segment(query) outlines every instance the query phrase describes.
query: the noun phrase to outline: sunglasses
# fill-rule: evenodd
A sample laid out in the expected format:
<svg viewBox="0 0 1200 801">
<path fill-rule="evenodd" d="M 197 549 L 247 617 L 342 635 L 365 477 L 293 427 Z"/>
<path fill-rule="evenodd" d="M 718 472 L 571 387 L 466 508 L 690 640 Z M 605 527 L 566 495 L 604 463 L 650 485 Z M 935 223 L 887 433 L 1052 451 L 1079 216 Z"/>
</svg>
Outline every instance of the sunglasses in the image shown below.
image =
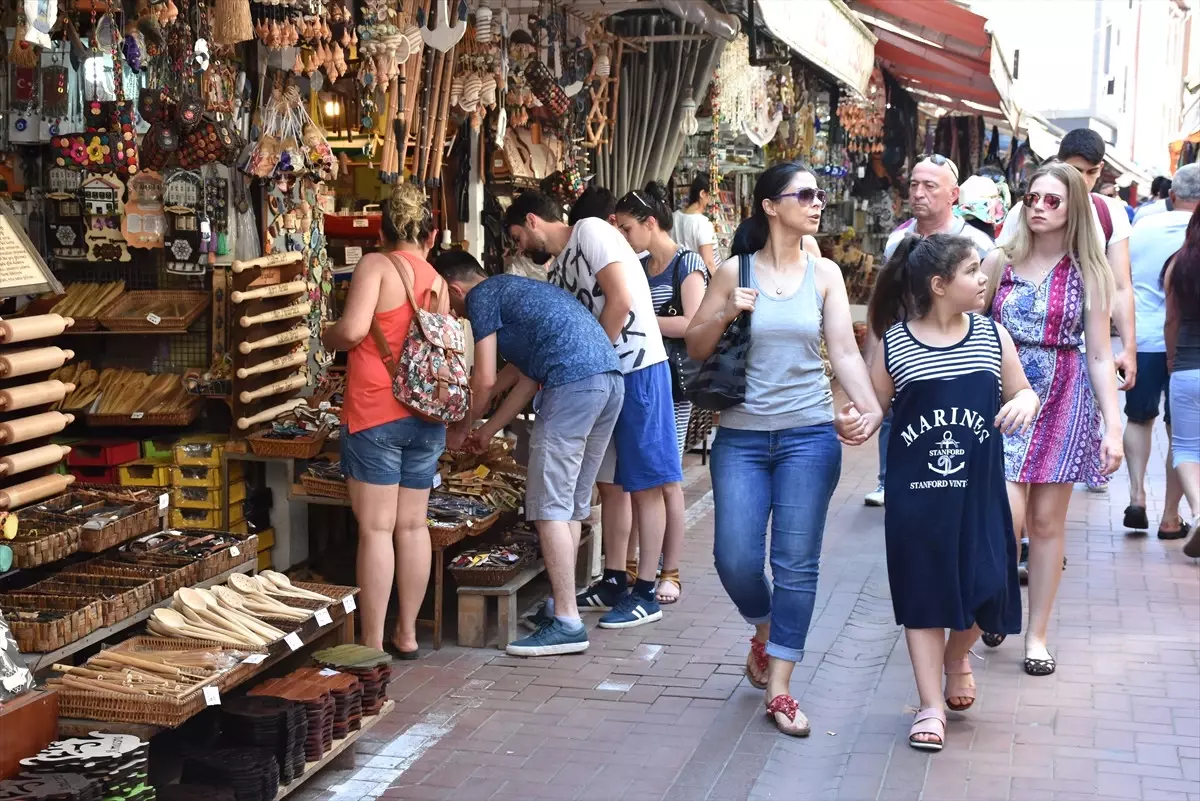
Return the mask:
<svg viewBox="0 0 1200 801">
<path fill-rule="evenodd" d="M 952 172 L 955 182 L 958 182 L 959 177 L 959 173 L 957 165 L 954 161 L 942 155 L 934 153 L 925 157 L 921 161 L 928 161 L 937 166 L 945 166 Z"/>
<path fill-rule="evenodd" d="M 779 195 L 775 199 L 776 201 L 788 198 L 795 198 L 799 203 L 811 205 L 814 201 L 818 202 L 823 206 L 826 204 L 827 194 L 824 190 L 813 187 L 805 187 L 796 191 Z"/>
<path fill-rule="evenodd" d="M 1043 201 L 1046 208 L 1050 210 L 1057 210 L 1064 203 L 1064 198 L 1055 194 L 1047 194 L 1043 195 L 1036 192 L 1028 192 L 1023 196 L 1022 201 L 1025 208 L 1033 208 L 1039 201 Z"/>
</svg>

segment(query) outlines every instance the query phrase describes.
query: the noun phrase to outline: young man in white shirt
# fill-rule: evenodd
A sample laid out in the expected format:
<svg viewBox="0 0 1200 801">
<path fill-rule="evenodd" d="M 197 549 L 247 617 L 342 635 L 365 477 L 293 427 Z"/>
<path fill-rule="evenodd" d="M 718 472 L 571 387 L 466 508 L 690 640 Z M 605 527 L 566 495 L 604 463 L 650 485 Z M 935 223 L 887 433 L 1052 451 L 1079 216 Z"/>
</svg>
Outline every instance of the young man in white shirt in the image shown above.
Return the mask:
<svg viewBox="0 0 1200 801">
<path fill-rule="evenodd" d="M 625 399 L 609 449 L 616 453 L 611 476 L 598 479 L 621 487 L 631 495 L 639 533 L 639 571 L 631 592 L 627 592 L 627 580 L 624 563 L 628 542 L 615 542 L 605 534 L 606 563 L 610 560 L 621 567 L 607 568 L 601 581 L 578 597 L 581 609 L 608 610 L 598 624 L 605 628 L 628 628 L 659 620 L 663 614 L 655 596 L 657 567 L 666 528 L 665 486 L 682 481 L 682 468 L 676 440 L 670 372 L 646 275 L 635 253 L 618 230 L 599 218 L 581 219 L 573 225 L 562 222 L 562 215 L 553 201 L 538 192 L 526 192 L 517 197 L 506 213 L 505 224 L 512 239 L 527 253 L 546 252 L 555 258 L 548 270 L 548 280 L 572 293 L 600 322 L 616 348 L 625 382 Z"/>
<path fill-rule="evenodd" d="M 1179 169 L 1170 190 L 1172 209 L 1145 217 L 1135 226 L 1128 242 L 1136 313 L 1138 381 L 1126 394 L 1124 411 L 1127 419 L 1124 435 L 1126 463 L 1130 478 L 1130 502 L 1123 515 L 1124 528 L 1141 532 L 1149 528 L 1145 487 L 1145 476 L 1151 450 L 1153 427 L 1164 399 L 1164 421 L 1170 431 L 1170 398 L 1167 391 L 1169 381 L 1164 330 L 1166 319 L 1166 300 L 1161 278 L 1164 265 L 1184 244 L 1185 234 L 1193 212 L 1200 203 L 1200 165 L 1192 164 Z M 1179 515 L 1182 488 L 1172 462 L 1172 452 L 1168 446 L 1164 506 L 1158 532 L 1159 539 L 1181 539 L 1187 536 L 1188 528 Z"/>
<path fill-rule="evenodd" d="M 937 233 L 950 233 L 971 239 L 982 260 L 995 246 L 992 239 L 953 213 L 959 196 L 958 168 L 953 161 L 943 156 L 935 154 L 922 159 L 914 167 L 910 178 L 908 202 L 914 217 L 899 225 L 890 235 L 885 245 L 884 258 L 889 259 L 903 239 L 910 234 L 927 236 Z M 884 480 L 891 418 L 889 414 L 885 419 L 878 433 L 879 472 L 877 489 L 865 496 L 864 503 L 869 506 L 879 507 L 885 504 Z M 866 347 L 868 364 L 877 356 L 878 340 L 869 333 Z"/>
</svg>

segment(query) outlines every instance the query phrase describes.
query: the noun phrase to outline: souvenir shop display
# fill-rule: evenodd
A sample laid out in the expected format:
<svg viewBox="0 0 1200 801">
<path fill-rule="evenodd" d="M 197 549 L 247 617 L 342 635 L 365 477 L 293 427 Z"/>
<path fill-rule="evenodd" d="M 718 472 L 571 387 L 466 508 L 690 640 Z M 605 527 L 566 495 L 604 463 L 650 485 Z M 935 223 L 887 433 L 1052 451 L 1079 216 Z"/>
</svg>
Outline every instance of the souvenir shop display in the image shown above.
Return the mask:
<svg viewBox="0 0 1200 801">
<path fill-rule="evenodd" d="M 26 793 L 42 798 L 61 798 L 84 799 L 101 796 L 108 801 L 154 801 L 156 791 L 149 783 L 149 742 L 132 735 L 93 731 L 87 736 L 55 741 L 33 756 L 19 760 L 23 771 L 19 776 L 0 783 L 0 798 L 16 800 L 29 797 Z"/>
</svg>

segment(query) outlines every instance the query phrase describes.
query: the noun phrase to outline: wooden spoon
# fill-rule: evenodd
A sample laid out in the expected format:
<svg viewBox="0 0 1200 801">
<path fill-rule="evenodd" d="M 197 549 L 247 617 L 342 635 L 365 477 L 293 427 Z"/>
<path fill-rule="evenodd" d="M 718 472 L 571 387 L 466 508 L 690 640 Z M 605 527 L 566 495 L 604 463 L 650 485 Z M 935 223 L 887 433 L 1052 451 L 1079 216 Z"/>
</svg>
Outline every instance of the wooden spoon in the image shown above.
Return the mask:
<svg viewBox="0 0 1200 801">
<path fill-rule="evenodd" d="M 284 574 L 271 570 L 266 570 L 259 574 L 259 578 L 267 580 L 273 584 L 279 589 L 296 595 L 296 596 L 318 601 L 332 601 L 333 599 L 325 595 L 294 586 L 291 582 L 289 577 Z"/>
<path fill-rule="evenodd" d="M 219 642 L 228 640 L 229 636 L 228 632 L 206 627 L 202 627 L 194 623 L 175 610 L 167 608 L 159 608 L 152 613 L 152 619 L 159 623 L 162 628 L 170 632 L 179 632 L 169 635 L 179 638 L 188 638 Z"/>
<path fill-rule="evenodd" d="M 207 608 L 211 613 L 239 623 L 259 636 L 266 639 L 268 643 L 281 639 L 285 636 L 284 632 L 244 612 L 230 606 L 223 606 L 215 594 L 207 590 L 190 590 L 201 600 L 205 603 Z"/>
<path fill-rule="evenodd" d="M 195 622 L 201 624 L 206 624 L 218 629 L 230 631 L 235 640 L 262 646 L 268 644 L 262 637 L 229 616 L 222 617 L 210 611 L 203 597 L 190 588 L 180 588 L 174 595 L 173 607 Z"/>
</svg>

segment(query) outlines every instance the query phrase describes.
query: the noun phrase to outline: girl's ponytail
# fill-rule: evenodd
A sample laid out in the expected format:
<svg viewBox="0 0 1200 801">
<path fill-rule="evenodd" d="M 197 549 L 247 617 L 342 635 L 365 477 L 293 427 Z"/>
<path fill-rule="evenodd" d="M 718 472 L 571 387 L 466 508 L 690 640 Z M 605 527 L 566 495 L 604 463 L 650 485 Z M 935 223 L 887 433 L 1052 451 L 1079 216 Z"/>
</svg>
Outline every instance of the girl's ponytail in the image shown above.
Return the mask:
<svg viewBox="0 0 1200 801">
<path fill-rule="evenodd" d="M 908 235 L 901 240 L 884 266 L 877 276 L 875 286 L 868 305 L 868 319 L 871 330 L 880 339 L 888 328 L 907 315 L 910 278 L 909 257 L 924 239 L 918 235 Z"/>
<path fill-rule="evenodd" d="M 888 328 L 898 321 L 922 317 L 930 311 L 934 300 L 931 285 L 933 278 L 939 277 L 946 281 L 952 281 L 961 262 L 970 257 L 975 248 L 972 240 L 962 236 L 938 233 L 927 237 L 911 234 L 902 239 L 879 274 L 868 308 L 868 319 L 872 332 L 880 339 Z"/>
</svg>

